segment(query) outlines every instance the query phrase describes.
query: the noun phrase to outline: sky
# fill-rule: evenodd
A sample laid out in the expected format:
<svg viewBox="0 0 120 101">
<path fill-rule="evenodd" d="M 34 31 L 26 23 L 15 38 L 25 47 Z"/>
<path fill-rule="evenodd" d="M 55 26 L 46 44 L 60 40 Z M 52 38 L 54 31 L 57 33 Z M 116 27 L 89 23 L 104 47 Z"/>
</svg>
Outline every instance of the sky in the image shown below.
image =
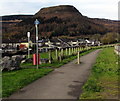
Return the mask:
<svg viewBox="0 0 120 101">
<path fill-rule="evenodd" d="M 64 5 L 72 5 L 77 8 L 82 15 L 87 16 L 91 18 L 102 18 L 114 20 L 118 20 L 118 4 L 119 0 L 0 0 L 0 16 L 6 15 L 10 15 L 25 14 L 34 14 L 38 12 L 41 8 L 53 6 Z"/>
</svg>

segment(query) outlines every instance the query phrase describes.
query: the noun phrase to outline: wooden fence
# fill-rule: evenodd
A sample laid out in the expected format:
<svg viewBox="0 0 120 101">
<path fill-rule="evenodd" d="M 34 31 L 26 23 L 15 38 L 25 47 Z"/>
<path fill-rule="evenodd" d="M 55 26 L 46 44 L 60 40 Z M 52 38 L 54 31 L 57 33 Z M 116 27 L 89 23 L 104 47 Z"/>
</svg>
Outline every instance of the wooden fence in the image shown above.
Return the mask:
<svg viewBox="0 0 120 101">
<path fill-rule="evenodd" d="M 114 50 L 116 54 L 120 55 L 120 45 L 116 45 Z"/>
</svg>

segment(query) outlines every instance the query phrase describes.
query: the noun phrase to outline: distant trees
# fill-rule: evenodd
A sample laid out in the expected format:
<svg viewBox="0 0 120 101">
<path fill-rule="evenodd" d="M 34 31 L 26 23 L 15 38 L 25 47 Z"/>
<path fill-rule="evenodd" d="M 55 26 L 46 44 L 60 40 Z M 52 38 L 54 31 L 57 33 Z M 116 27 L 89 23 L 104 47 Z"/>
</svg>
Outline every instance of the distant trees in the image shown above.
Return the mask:
<svg viewBox="0 0 120 101">
<path fill-rule="evenodd" d="M 106 33 L 101 39 L 101 42 L 104 44 L 108 44 L 118 42 L 120 38 L 120 35 L 118 33 L 112 32 L 108 32 L 110 33 Z"/>
<path fill-rule="evenodd" d="M 101 34 L 93 34 L 95 35 L 91 35 L 90 38 L 92 40 L 100 41 L 100 40 L 102 36 Z"/>
<path fill-rule="evenodd" d="M 44 18 L 44 23 L 54 23 L 52 22 L 58 23 L 62 23 L 62 19 L 61 19 L 56 16 L 49 19 L 47 19 L 45 20 Z"/>
<path fill-rule="evenodd" d="M 85 37 L 88 36 L 86 37 L 90 36 L 90 39 L 95 40 L 100 40 L 104 43 L 106 44 L 107 43 L 115 42 L 118 40 L 113 38 L 113 37 L 117 37 L 116 36 L 112 34 L 107 34 L 105 35 L 103 34 L 109 31 L 108 29 L 104 27 L 104 25 L 94 23 L 93 21 L 86 17 L 79 16 L 79 14 L 75 15 L 71 15 L 70 13 L 70 16 L 66 15 L 62 16 L 64 17 L 60 17 L 57 15 L 49 16 L 41 17 L 43 16 L 37 17 L 37 18 L 40 22 L 39 26 L 38 27 L 39 33 L 39 37 L 49 38 L 52 37 L 64 36 L 68 36 L 72 37 L 85 35 Z M 4 23 L 2 26 L 2 30 L 3 30 L 4 36 L 3 38 L 7 39 L 7 38 L 19 40 L 18 39 L 26 38 L 26 34 L 29 30 L 31 32 L 31 36 L 34 40 L 35 36 L 36 28 L 35 30 L 34 20 L 35 22 L 36 17 L 30 17 L 28 18 L 24 18 L 21 22 L 17 23 L 17 22 L 12 24 L 8 24 Z M 102 38 L 100 37 L 103 36 Z M 113 40 L 108 40 L 111 39 Z M 99 34 L 96 34 L 97 33 Z"/>
</svg>

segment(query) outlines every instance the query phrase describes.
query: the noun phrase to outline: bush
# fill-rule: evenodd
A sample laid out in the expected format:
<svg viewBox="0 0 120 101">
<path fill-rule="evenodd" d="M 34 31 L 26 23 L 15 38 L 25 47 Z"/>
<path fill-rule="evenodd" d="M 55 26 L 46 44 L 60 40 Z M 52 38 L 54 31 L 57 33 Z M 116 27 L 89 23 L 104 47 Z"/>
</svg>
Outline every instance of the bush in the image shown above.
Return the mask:
<svg viewBox="0 0 120 101">
<path fill-rule="evenodd" d="M 101 88 L 100 84 L 98 84 L 96 79 L 92 79 L 91 77 L 91 79 L 87 81 L 87 82 L 84 86 L 83 88 L 84 90 L 90 92 L 88 91 L 93 92 L 100 92 L 102 90 L 102 86 Z"/>
</svg>

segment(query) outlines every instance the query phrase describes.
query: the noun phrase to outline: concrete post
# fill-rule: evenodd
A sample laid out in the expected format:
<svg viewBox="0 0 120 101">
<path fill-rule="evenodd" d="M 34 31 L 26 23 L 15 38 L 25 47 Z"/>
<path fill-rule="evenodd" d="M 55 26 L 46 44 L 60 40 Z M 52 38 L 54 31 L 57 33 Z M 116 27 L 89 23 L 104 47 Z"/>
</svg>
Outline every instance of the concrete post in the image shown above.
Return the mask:
<svg viewBox="0 0 120 101">
<path fill-rule="evenodd" d="M 73 53 L 73 46 L 72 48 L 72 55 Z"/>
<path fill-rule="evenodd" d="M 74 49 L 74 54 L 76 54 L 76 46 Z"/>
<path fill-rule="evenodd" d="M 61 50 L 59 53 L 59 61 L 61 62 L 62 61 L 61 54 Z"/>
<path fill-rule="evenodd" d="M 84 51 L 84 47 L 83 46 L 82 51 Z"/>
<path fill-rule="evenodd" d="M 78 59 L 77 63 L 80 64 L 80 52 L 78 52 L 78 58 L 77 61 Z"/>
<path fill-rule="evenodd" d="M 74 49 L 74 54 L 76 54 L 76 46 Z"/>
<path fill-rule="evenodd" d="M 76 55 L 78 51 L 78 47 L 76 47 Z"/>
<path fill-rule="evenodd" d="M 82 48 L 81 46 L 81 50 L 82 52 Z"/>
<path fill-rule="evenodd" d="M 71 49 L 69 47 L 69 55 L 71 55 Z"/>
<path fill-rule="evenodd" d="M 49 50 L 49 62 L 51 65 L 51 50 Z"/>
<path fill-rule="evenodd" d="M 76 54 L 76 46 L 74 49 L 74 54 Z"/>
<path fill-rule="evenodd" d="M 64 52 L 62 48 L 61 50 L 61 54 L 63 58 L 64 54 L 63 52 Z"/>
<path fill-rule="evenodd" d="M 68 54 L 68 52 L 67 54 L 68 50 L 66 47 L 66 57 Z"/>
<path fill-rule="evenodd" d="M 75 48 L 75 55 L 76 53 L 76 46 Z"/>
<path fill-rule="evenodd" d="M 56 48 L 56 60 L 58 60 L 58 50 Z"/>
<path fill-rule="evenodd" d="M 75 51 L 75 50 L 74 46 L 73 49 L 73 55 Z"/>
</svg>

